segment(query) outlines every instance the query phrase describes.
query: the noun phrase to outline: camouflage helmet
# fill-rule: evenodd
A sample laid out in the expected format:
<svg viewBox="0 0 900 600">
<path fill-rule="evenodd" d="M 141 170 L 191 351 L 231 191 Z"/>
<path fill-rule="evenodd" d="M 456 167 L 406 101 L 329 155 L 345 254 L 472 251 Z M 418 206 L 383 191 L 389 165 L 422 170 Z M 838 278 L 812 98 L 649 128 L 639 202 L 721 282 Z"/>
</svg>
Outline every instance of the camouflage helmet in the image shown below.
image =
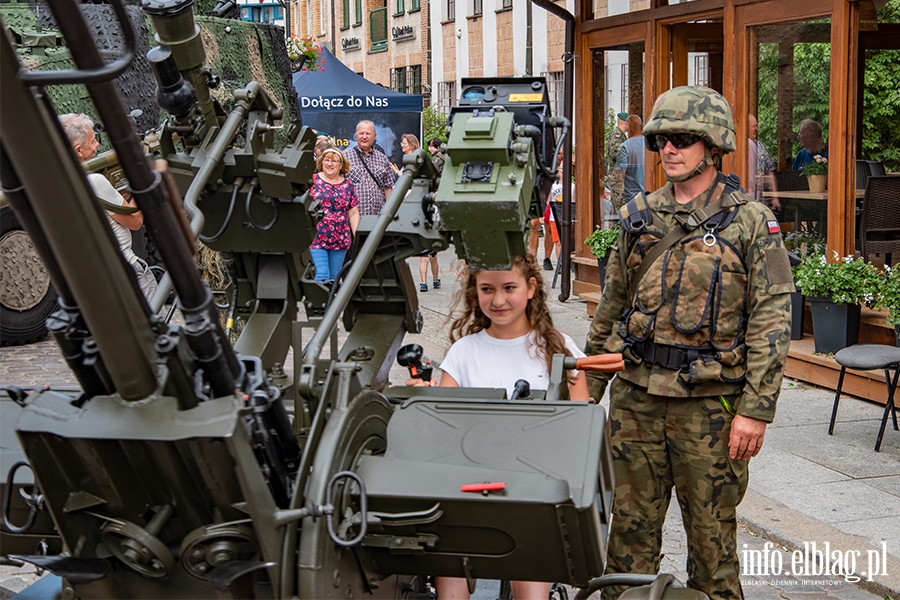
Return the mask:
<svg viewBox="0 0 900 600">
<path fill-rule="evenodd" d="M 719 148 L 726 152 L 736 151 L 736 139 L 734 122 L 729 104 L 722 95 L 710 88 L 695 86 L 680 86 L 665 92 L 656 100 L 649 119 L 643 129 L 647 148 L 653 152 L 657 151 L 654 136 L 660 134 L 690 133 L 703 138 L 710 148 Z"/>
</svg>

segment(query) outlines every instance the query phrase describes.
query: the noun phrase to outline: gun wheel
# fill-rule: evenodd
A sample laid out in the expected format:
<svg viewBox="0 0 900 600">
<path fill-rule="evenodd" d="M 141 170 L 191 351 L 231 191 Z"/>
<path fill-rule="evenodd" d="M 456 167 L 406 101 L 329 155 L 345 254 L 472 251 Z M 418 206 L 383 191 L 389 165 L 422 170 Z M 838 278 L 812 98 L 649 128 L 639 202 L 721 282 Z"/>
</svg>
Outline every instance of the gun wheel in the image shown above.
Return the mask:
<svg viewBox="0 0 900 600">
<path fill-rule="evenodd" d="M 171 572 L 175 562 L 172 554 L 163 542 L 138 525 L 127 521 L 108 522 L 102 529 L 101 537 L 111 552 L 131 569 L 146 577 L 153 579 L 166 579 Z"/>
<path fill-rule="evenodd" d="M 209 573 L 216 567 L 231 561 L 246 561 L 253 560 L 260 554 L 252 528 L 246 525 L 221 524 L 201 527 L 193 531 L 184 539 L 179 552 L 180 561 L 185 571 L 196 578 L 205 580 L 209 578 Z"/>
<path fill-rule="evenodd" d="M 335 527 L 346 540 L 356 535 L 353 516 L 358 514 L 355 498 L 359 490 L 355 483 L 344 483 L 334 498 L 334 514 L 317 520 L 305 519 L 301 527 L 299 545 L 298 595 L 302 598 L 341 598 L 371 596 L 394 598 L 400 593 L 399 583 L 393 578 L 386 580 L 373 571 L 369 571 L 364 547 L 341 548 L 332 542 L 327 531 L 326 518 L 335 518 Z M 393 410 L 384 396 L 374 391 L 364 391 L 355 397 L 346 409 L 334 411 L 323 433 L 309 482 L 307 499 L 318 504 L 325 504 L 326 486 L 332 474 L 344 470 L 355 471 L 362 456 L 368 454 L 381 454 L 385 451 L 387 425 Z"/>
</svg>

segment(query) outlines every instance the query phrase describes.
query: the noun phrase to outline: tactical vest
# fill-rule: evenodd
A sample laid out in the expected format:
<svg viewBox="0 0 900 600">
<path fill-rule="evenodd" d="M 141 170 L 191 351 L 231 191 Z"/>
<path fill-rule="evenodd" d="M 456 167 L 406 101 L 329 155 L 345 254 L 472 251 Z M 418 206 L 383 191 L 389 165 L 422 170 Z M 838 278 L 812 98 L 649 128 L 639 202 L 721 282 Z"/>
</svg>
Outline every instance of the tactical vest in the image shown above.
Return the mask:
<svg viewBox="0 0 900 600">
<path fill-rule="evenodd" d="M 617 335 L 612 335 L 606 349 L 611 352 L 625 351 L 626 357 L 636 362 L 644 361 L 670 369 L 683 371 L 688 384 L 707 380 L 736 381 L 743 380 L 746 355 L 744 333 L 747 316 L 748 266 L 742 251 L 744 241 L 740 238 L 751 234 L 743 227 L 730 227 L 746 199 L 731 194 L 741 189 L 737 177 L 724 178 L 726 187 L 721 196 L 734 205 L 716 214 L 670 247 L 652 263 L 639 282 L 631 305 L 619 321 Z M 620 221 L 626 232 L 626 248 L 621 249 L 627 282 L 631 282 L 648 251 L 668 233 L 667 229 L 653 214 L 643 194 L 639 194 L 620 210 Z"/>
</svg>

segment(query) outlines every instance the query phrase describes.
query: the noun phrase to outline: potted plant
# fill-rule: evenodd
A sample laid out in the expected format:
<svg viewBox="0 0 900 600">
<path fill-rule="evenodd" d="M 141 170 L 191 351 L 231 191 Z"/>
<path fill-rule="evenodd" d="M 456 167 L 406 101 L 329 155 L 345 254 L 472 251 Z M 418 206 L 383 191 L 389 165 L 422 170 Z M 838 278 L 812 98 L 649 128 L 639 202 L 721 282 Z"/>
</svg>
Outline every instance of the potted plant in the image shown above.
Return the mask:
<svg viewBox="0 0 900 600">
<path fill-rule="evenodd" d="M 894 267 L 886 266 L 884 271 L 880 297 L 878 301 L 878 308 L 888 310 L 887 323 L 895 328 L 896 340 L 898 347 L 900 347 L 900 266 L 896 265 Z"/>
<path fill-rule="evenodd" d="M 598 260 L 598 267 L 601 287 L 605 281 L 606 268 L 611 248 L 616 244 L 618 238 L 619 230 L 618 225 L 602 230 L 599 226 L 583 241 Z"/>
<path fill-rule="evenodd" d="M 813 158 L 814 160 L 803 168 L 801 175 L 807 177 L 810 191 L 820 193 L 825 191 L 827 184 L 828 163 L 827 158 L 817 154 Z"/>
<path fill-rule="evenodd" d="M 785 248 L 792 253 L 790 260 L 792 266 L 797 266 L 803 258 L 810 254 L 824 255 L 826 251 L 826 241 L 821 235 L 814 231 L 796 231 L 785 233 L 784 238 Z M 803 294 L 798 285 L 795 277 L 796 291 L 790 294 L 792 307 L 791 332 L 791 340 L 802 340 L 804 335 L 804 325 L 806 318 L 806 305 Z"/>
<path fill-rule="evenodd" d="M 307 71 L 325 71 L 325 60 L 320 58 L 320 54 L 322 46 L 314 42 L 311 36 L 298 37 L 294 36 L 288 39 L 286 44 L 289 60 L 290 58 L 294 70 Z"/>
<path fill-rule="evenodd" d="M 875 267 L 862 259 L 849 256 L 841 258 L 834 252 L 835 262 L 828 262 L 824 255 L 808 254 L 794 270 L 797 285 L 811 303 L 815 346 L 815 352 L 829 354 L 858 342 L 861 305 L 873 307 L 878 303 L 882 278 Z"/>
</svg>

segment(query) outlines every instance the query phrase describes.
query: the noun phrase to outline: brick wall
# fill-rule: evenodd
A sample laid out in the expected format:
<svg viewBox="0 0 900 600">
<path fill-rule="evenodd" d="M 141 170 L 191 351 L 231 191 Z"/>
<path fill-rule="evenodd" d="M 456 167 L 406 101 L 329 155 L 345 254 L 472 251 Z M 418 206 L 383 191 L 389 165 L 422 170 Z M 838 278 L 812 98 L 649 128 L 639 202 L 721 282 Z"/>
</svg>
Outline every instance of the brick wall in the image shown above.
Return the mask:
<svg viewBox="0 0 900 600">
<path fill-rule="evenodd" d="M 513 14 L 513 10 L 507 10 L 496 14 L 497 56 L 497 70 L 498 76 L 515 76 L 514 52 L 513 29 L 512 18 Z"/>
<path fill-rule="evenodd" d="M 561 71 L 565 68 L 562 56 L 565 50 L 565 21 L 553 15 L 548 13 L 547 20 L 547 49 L 548 71 Z M 558 1 L 555 3 L 565 8 L 565 1 Z"/>
<path fill-rule="evenodd" d="M 479 17 L 470 19 L 468 25 L 468 54 L 469 58 L 468 71 L 468 76 L 473 77 L 481 77 L 484 73 L 484 56 L 483 33 L 483 19 Z"/>
</svg>

